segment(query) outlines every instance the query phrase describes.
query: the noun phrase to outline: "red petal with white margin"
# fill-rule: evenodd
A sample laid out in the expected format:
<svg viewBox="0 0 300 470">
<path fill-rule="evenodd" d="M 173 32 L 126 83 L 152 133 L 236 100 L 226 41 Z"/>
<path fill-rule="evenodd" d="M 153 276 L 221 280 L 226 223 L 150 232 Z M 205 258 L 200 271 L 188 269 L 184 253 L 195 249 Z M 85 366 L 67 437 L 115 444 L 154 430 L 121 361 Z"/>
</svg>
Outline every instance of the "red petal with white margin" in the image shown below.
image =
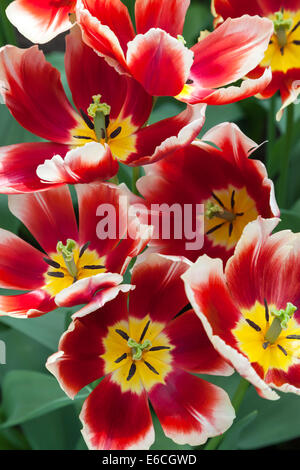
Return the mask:
<svg viewBox="0 0 300 470">
<path fill-rule="evenodd" d="M 48 42 L 61 33 L 69 29 L 72 25 L 69 19 L 69 13 L 73 11 L 76 1 L 74 0 L 57 2 L 53 2 L 53 0 L 15 0 L 7 7 L 6 12 L 7 16 L 10 21 L 19 31 L 23 35 L 32 42 L 42 44 Z"/>
<path fill-rule="evenodd" d="M 103 292 L 105 295 L 105 290 L 118 285 L 123 281 L 123 277 L 121 275 L 112 273 L 101 273 L 77 281 L 69 287 L 64 289 L 57 294 L 55 298 L 56 304 L 61 307 L 72 307 L 78 305 L 85 304 L 91 301 L 97 291 L 101 290 L 101 296 Z"/>
<path fill-rule="evenodd" d="M 63 157 L 70 148 L 66 145 L 42 142 L 40 143 L 26 143 L 0 147 L 0 193 L 8 194 L 25 193 L 36 191 L 43 191 L 53 187 L 53 184 L 45 184 L 39 179 L 36 173 L 37 167 L 44 162 L 47 157 L 51 159 L 54 155 L 59 154 Z"/>
<path fill-rule="evenodd" d="M 77 4 L 76 13 L 77 24 L 79 25 L 82 31 L 82 37 L 85 43 L 94 50 L 102 57 L 104 57 L 108 64 L 116 68 L 121 73 L 126 73 L 128 69 L 123 51 L 118 38 L 108 25 L 103 24 L 86 9 L 84 7 L 81 1 L 78 0 Z"/>
<path fill-rule="evenodd" d="M 175 368 L 180 368 L 193 373 L 228 376 L 234 372 L 227 362 L 221 357 L 213 347 L 204 330 L 201 322 L 193 310 L 189 310 L 170 322 L 164 330 L 171 343 L 175 348 L 171 351 Z"/>
<path fill-rule="evenodd" d="M 45 251 L 47 254 L 56 253 L 56 246 L 59 241 L 66 243 L 68 238 L 78 241 L 78 231 L 77 224 L 70 192 L 67 186 L 58 188 L 54 188 L 44 192 L 19 195 L 10 195 L 8 201 L 10 211 L 19 219 L 21 220 Z"/>
<path fill-rule="evenodd" d="M 83 5 L 90 13 L 94 17 L 102 24 L 108 26 L 113 33 L 115 33 L 125 54 L 128 42 L 133 39 L 135 34 L 128 10 L 121 0 L 82 0 Z"/>
<path fill-rule="evenodd" d="M 148 93 L 153 96 L 175 96 L 181 91 L 189 75 L 190 70 L 193 63 L 193 52 L 185 47 L 181 42 L 160 29 L 151 28 L 147 33 L 137 35 L 134 40 L 128 43 L 127 60 L 128 67 L 133 77 L 140 82 Z"/>
<path fill-rule="evenodd" d="M 89 183 L 95 181 L 102 181 L 113 177 L 118 171 L 119 166 L 117 161 L 112 155 L 108 144 L 103 145 L 94 141 L 83 146 L 70 150 L 66 155 L 64 159 L 59 155 L 53 156 L 51 160 L 45 160 L 43 164 L 39 165 L 36 172 L 39 178 L 45 183 L 58 184 L 68 184 Z"/>
<path fill-rule="evenodd" d="M 179 100 L 190 104 L 194 104 L 202 102 L 211 105 L 223 105 L 232 103 L 263 93 L 264 91 L 271 81 L 272 77 L 272 73 L 271 69 L 266 69 L 262 76 L 257 79 L 247 79 L 243 81 L 240 87 L 236 86 L 230 86 L 226 88 L 222 88 L 217 90 L 207 89 L 203 89 L 197 86 L 197 81 L 195 80 L 188 93 L 179 94 L 176 98 Z"/>
<path fill-rule="evenodd" d="M 47 266 L 43 259 L 42 253 L 12 233 L 3 229 L 0 229 L 0 288 L 9 288 L 21 290 L 27 290 L 38 289 L 44 285 L 44 275 L 47 270 Z"/>
<path fill-rule="evenodd" d="M 204 444 L 208 438 L 222 434 L 231 426 L 235 416 L 234 410 L 230 402 L 228 395 L 220 388 L 201 379 L 183 371 L 174 371 L 167 376 L 165 385 L 159 384 L 153 387 L 149 394 L 150 400 L 161 424 L 165 434 L 175 442 L 180 445 L 188 444 L 194 446 Z"/>
<path fill-rule="evenodd" d="M 266 380 L 271 387 L 279 390 L 286 393 L 294 393 L 300 396 L 300 368 L 299 363 L 290 367 L 287 372 L 281 370 L 275 369 L 268 371 L 266 378 Z"/>
<path fill-rule="evenodd" d="M 203 127 L 205 120 L 206 104 L 200 104 L 193 106 L 189 106 L 177 116 L 165 119 L 154 124 L 140 129 L 136 134 L 137 139 L 136 144 L 137 152 L 129 156 L 125 163 L 132 165 L 144 165 L 156 162 L 164 158 L 171 153 L 178 149 L 188 145 L 195 139 Z"/>
<path fill-rule="evenodd" d="M 263 306 L 265 298 L 268 304 L 274 304 L 278 309 L 286 307 L 287 302 L 292 302 L 299 310 L 300 306 L 299 291 L 299 278 L 300 274 L 298 261 L 300 252 L 300 236 L 289 231 L 281 231 L 271 235 L 272 230 L 278 225 L 280 219 L 262 219 L 260 216 L 257 220 L 247 225 L 241 238 L 237 245 L 234 256 L 229 261 L 225 272 L 228 285 L 235 303 L 242 308 L 251 308 L 258 300 Z M 295 313 L 295 318 L 299 319 L 299 312 Z M 275 271 L 274 266 L 279 266 Z M 243 289 L 239 288 L 242 284 Z"/>
<path fill-rule="evenodd" d="M 147 450 L 154 442 L 154 431 L 146 393 L 145 390 L 139 395 L 130 391 L 122 392 L 120 386 L 114 382 L 112 376 L 107 376 L 96 388 L 89 396 L 85 402 L 80 417 L 83 424 L 82 434 L 90 450 Z"/>
<path fill-rule="evenodd" d="M 263 381 L 249 361 L 247 357 L 239 351 L 236 340 L 231 331 L 242 316 L 230 294 L 223 271 L 223 266 L 221 260 L 217 259 L 212 259 L 205 255 L 200 257 L 196 263 L 182 276 L 185 284 L 186 293 L 196 313 L 200 319 L 207 334 L 214 347 L 236 370 L 259 390 L 259 394 L 267 399 L 274 400 L 279 398 L 277 394 Z"/>
<path fill-rule="evenodd" d="M 38 289 L 31 292 L 25 294 L 8 296 L 0 295 L 0 316 L 5 315 L 12 317 L 19 318 L 31 318 L 40 316 L 51 311 L 55 309 L 56 307 L 54 300 L 47 292 L 41 289 Z"/>
<path fill-rule="evenodd" d="M 202 88 L 217 88 L 231 83 L 242 78 L 259 64 L 263 58 L 273 32 L 273 23 L 269 19 L 245 15 L 237 19 L 228 19 L 219 27 L 205 38 L 192 47 L 195 57 L 189 78 L 197 80 L 197 85 Z"/>
<path fill-rule="evenodd" d="M 137 0 L 135 4 L 135 13 L 137 33 L 142 35 L 152 28 L 160 28 L 176 38 L 177 36 L 182 34 L 186 13 L 190 4 L 190 0 Z"/>
<path fill-rule="evenodd" d="M 100 309 L 84 317 L 74 319 L 67 330 L 62 336 L 59 343 L 59 350 L 49 358 L 46 365 L 49 371 L 54 374 L 63 390 L 72 398 L 84 387 L 95 380 L 101 378 L 104 374 L 104 363 L 100 356 L 105 352 L 102 339 L 107 336 L 109 327 L 122 320 L 127 321 L 128 317 L 127 306 L 127 295 L 118 295 L 119 291 L 115 291 L 115 296 L 108 299 L 106 304 Z"/>
<path fill-rule="evenodd" d="M 167 323 L 174 317 L 189 303 L 185 293 L 183 283 L 180 276 L 187 270 L 191 263 L 184 258 L 178 257 L 164 256 L 156 254 L 152 254 L 142 262 L 134 267 L 131 282 L 137 288 L 130 294 L 129 307 L 130 315 L 139 318 L 143 318 L 149 314 L 152 321 Z"/>
<path fill-rule="evenodd" d="M 36 46 L 26 49 L 21 49 L 9 45 L 0 49 L 0 91 L 4 98 L 5 103 L 14 117 L 24 128 L 41 137 L 54 142 L 68 144 L 71 140 L 71 132 L 78 124 L 78 117 L 67 98 L 61 83 L 59 71 L 46 61 L 43 52 Z"/>
</svg>

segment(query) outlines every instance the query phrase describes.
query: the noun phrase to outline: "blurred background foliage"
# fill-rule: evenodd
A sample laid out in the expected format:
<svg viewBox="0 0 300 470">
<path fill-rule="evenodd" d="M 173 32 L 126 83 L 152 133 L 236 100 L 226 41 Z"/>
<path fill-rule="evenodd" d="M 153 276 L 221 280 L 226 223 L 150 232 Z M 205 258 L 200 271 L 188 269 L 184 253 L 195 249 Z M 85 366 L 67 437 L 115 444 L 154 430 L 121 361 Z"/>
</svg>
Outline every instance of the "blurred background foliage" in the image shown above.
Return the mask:
<svg viewBox="0 0 300 470">
<path fill-rule="evenodd" d="M 89 391 L 85 388 L 73 402 L 61 390 L 56 380 L 45 369 L 45 361 L 57 348 L 59 338 L 69 324 L 72 311 L 65 309 L 59 309 L 40 318 L 25 320 L 0 317 L 0 339 L 6 343 L 6 364 L 0 364 L 0 449 L 34 449 L 38 450 L 65 449 L 87 449 L 79 431 L 81 427 L 78 417 L 83 402 Z M 251 386 L 241 407 L 238 417 L 222 443 L 221 449 L 265 449 L 272 445 L 278 448 L 300 448 L 300 399 L 296 395 L 282 394 L 281 400 L 276 402 L 261 399 Z M 213 126 L 225 121 L 235 122 L 250 138 L 259 143 L 266 141 L 268 133 L 267 126 L 270 102 L 251 98 L 239 103 L 221 107 L 208 107 L 206 122 L 200 136 Z M 300 138 L 300 106 L 295 106 L 295 121 L 289 181 L 288 205 L 282 210 L 282 220 L 279 229 L 287 228 L 300 232 Z M 184 36 L 189 47 L 196 42 L 201 30 L 212 30 L 212 19 L 209 0 L 192 0 L 185 25 Z M 0 145 L 37 141 L 37 137 L 22 128 L 11 116 L 3 104 L 0 108 Z M 70 99 L 64 69 L 64 38 L 61 36 L 42 47 L 50 62 L 60 70 L 64 86 Z M 284 131 L 286 117 L 276 127 L 276 139 L 274 143 L 269 173 L 276 185 L 281 160 L 285 155 Z M 27 229 L 8 211 L 6 195 L 0 195 L 0 227 L 11 231 L 32 242 Z M 16 44 L 20 47 L 28 47 L 32 44 L 19 35 L 5 19 L 4 11 L 10 0 L 1 0 L 0 12 L 1 16 L 0 42 Z M 173 99 L 159 99 L 152 114 L 151 123 L 176 114 L 183 108 L 183 104 Z M 164 436 L 158 420 L 153 415 L 156 432 L 156 441 L 151 449 L 189 449 L 189 446 L 178 446 Z M 232 398 L 240 378 L 236 374 L 230 378 L 223 378 L 207 376 L 206 379 L 224 388 Z M 119 178 L 131 188 L 131 168 L 121 166 Z M 253 156 L 265 162 L 267 147 L 264 143 Z M 134 0 L 123 0 L 133 14 Z M 276 97 L 276 108 L 280 108 L 280 98 Z"/>
</svg>

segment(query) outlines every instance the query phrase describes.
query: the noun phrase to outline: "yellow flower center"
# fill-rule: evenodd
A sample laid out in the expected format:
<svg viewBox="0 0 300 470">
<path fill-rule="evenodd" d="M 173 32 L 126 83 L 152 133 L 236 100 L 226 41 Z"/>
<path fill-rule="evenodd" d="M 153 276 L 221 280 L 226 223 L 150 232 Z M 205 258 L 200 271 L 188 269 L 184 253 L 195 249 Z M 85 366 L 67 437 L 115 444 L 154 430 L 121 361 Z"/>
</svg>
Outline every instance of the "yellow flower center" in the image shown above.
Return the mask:
<svg viewBox="0 0 300 470">
<path fill-rule="evenodd" d="M 221 190 L 217 190 L 212 193 L 212 197 L 205 202 L 205 232 L 209 239 L 213 242 L 213 246 L 219 245 L 224 246 L 228 250 L 232 249 L 236 244 L 240 238 L 245 227 L 250 221 L 254 220 L 258 217 L 258 213 L 255 202 L 249 195 L 246 188 L 239 189 L 230 185 L 227 189 Z"/>
<path fill-rule="evenodd" d="M 300 68 L 300 11 L 296 12 L 291 12 L 287 10 L 282 10 L 282 11 L 270 16 L 270 18 L 274 23 L 274 33 L 270 41 L 269 46 L 261 63 L 262 67 L 268 67 L 270 66 L 273 72 L 280 71 L 285 73 L 289 70 L 295 68 Z"/>
<path fill-rule="evenodd" d="M 102 341 L 106 352 L 101 356 L 105 363 L 105 374 L 112 373 L 112 380 L 119 384 L 123 392 L 130 390 L 139 394 L 145 389 L 149 391 L 156 383 L 165 383 L 164 379 L 171 370 L 171 365 L 172 357 L 170 352 L 173 348 L 168 338 L 162 331 L 165 325 L 158 322 L 151 322 L 148 316 L 140 320 L 131 317 L 128 322 L 123 321 L 109 327 L 107 337 Z"/>
<path fill-rule="evenodd" d="M 238 323 L 233 333 L 238 342 L 239 348 L 248 358 L 250 362 L 259 364 L 262 368 L 265 376 L 270 369 L 279 369 L 286 372 L 288 368 L 299 361 L 300 357 L 300 328 L 294 319 L 290 315 L 286 315 L 284 319 L 280 315 L 281 312 L 286 313 L 292 304 L 288 304 L 286 309 L 278 312 L 275 307 L 268 304 L 262 305 L 257 301 L 255 305 L 250 311 L 242 310 L 243 317 Z M 292 314 L 296 308 L 292 308 Z"/>
<path fill-rule="evenodd" d="M 105 264 L 105 257 L 99 258 L 97 251 L 88 249 L 89 243 L 86 244 L 80 248 L 75 241 L 71 252 L 70 261 L 66 260 L 66 256 L 61 252 L 51 254 L 49 258 L 43 258 L 49 267 L 48 271 L 45 275 L 45 284 L 44 289 L 53 296 L 55 296 L 64 289 L 70 286 L 78 280 L 92 276 L 106 271 Z"/>
<path fill-rule="evenodd" d="M 137 128 L 132 122 L 130 117 L 123 118 L 121 114 L 117 119 L 110 119 L 110 106 L 105 103 L 101 103 L 101 95 L 94 95 L 93 102 L 88 109 L 88 114 L 81 110 L 82 120 L 79 121 L 79 125 L 72 131 L 72 144 L 77 147 L 82 146 L 92 141 L 101 143 L 103 145 L 108 144 L 114 157 L 120 160 L 124 160 L 132 153 L 136 152 L 136 137 L 135 133 Z"/>
</svg>

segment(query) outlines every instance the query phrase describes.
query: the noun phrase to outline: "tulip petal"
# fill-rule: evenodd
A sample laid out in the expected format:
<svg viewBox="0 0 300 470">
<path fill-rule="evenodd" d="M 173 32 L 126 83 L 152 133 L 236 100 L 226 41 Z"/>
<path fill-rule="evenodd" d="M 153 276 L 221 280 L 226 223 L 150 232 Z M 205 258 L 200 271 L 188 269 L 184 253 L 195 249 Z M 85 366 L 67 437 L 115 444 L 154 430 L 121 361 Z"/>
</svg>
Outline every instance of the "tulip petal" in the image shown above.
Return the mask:
<svg viewBox="0 0 300 470">
<path fill-rule="evenodd" d="M 187 10 L 190 4 L 190 0 L 173 0 L 169 1 L 153 0 L 137 0 L 135 4 L 135 13 L 137 32 L 139 34 L 143 34 L 152 28 L 160 28 L 176 38 L 177 38 L 177 35 L 181 35 L 183 31 L 184 22 Z"/>
<path fill-rule="evenodd" d="M 234 410 L 226 393 L 220 388 L 183 371 L 176 371 L 169 374 L 165 385 L 159 384 L 153 387 L 149 393 L 150 400 L 161 424 L 165 434 L 175 442 L 180 445 L 188 444 L 194 446 L 204 444 L 208 438 L 219 435 L 225 432 L 231 425 L 235 416 Z"/>
<path fill-rule="evenodd" d="M 25 294 L 6 296 L 0 295 L 0 316 L 5 315 L 12 317 L 19 318 L 31 318 L 38 317 L 55 309 L 56 307 L 53 299 L 46 291 L 41 289 L 38 289 L 31 292 Z"/>
</svg>

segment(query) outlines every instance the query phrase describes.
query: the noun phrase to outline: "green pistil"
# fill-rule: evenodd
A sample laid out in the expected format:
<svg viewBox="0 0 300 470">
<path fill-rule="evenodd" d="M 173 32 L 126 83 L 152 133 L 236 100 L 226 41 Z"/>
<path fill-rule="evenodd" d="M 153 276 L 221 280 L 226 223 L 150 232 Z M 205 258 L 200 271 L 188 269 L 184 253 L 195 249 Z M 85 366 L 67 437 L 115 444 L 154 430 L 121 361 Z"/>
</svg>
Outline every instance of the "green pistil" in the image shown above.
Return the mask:
<svg viewBox="0 0 300 470">
<path fill-rule="evenodd" d="M 94 123 L 95 133 L 99 142 L 103 139 L 107 141 L 106 118 L 110 114 L 111 108 L 107 103 L 101 103 L 101 95 L 93 95 L 93 103 L 89 107 L 87 111 L 89 116 L 94 119 Z"/>
<path fill-rule="evenodd" d="M 205 214 L 206 218 L 210 220 L 216 217 L 223 219 L 229 222 L 233 222 L 236 218 L 235 214 L 231 212 L 221 208 L 216 204 L 211 201 L 209 201 L 206 206 Z"/>
<path fill-rule="evenodd" d="M 288 303 L 285 309 L 278 310 L 274 309 L 270 313 L 275 317 L 265 336 L 266 341 L 270 343 L 275 343 L 277 339 L 281 333 L 283 329 L 286 329 L 290 320 L 294 314 L 297 309 L 292 303 Z"/>
<path fill-rule="evenodd" d="M 148 348 L 151 347 L 151 343 L 150 340 L 146 340 L 141 344 L 136 342 L 134 339 L 130 338 L 129 338 L 127 342 L 128 346 L 132 349 L 132 356 L 133 360 L 140 360 L 142 357 L 143 351 Z"/>
<path fill-rule="evenodd" d="M 274 25 L 275 32 L 277 37 L 278 43 L 281 48 L 286 46 L 288 41 L 287 38 L 287 33 L 291 28 L 293 24 L 293 20 L 291 19 L 284 19 L 283 13 L 281 11 L 276 13 L 275 14 L 275 20 L 273 21 Z"/>
<path fill-rule="evenodd" d="M 177 35 L 177 40 L 183 44 L 184 46 L 186 45 L 186 41 L 182 35 Z"/>
<path fill-rule="evenodd" d="M 68 239 L 66 245 L 65 245 L 60 241 L 58 242 L 57 247 L 57 252 L 62 254 L 66 267 L 71 276 L 75 279 L 77 275 L 78 271 L 74 260 L 73 250 L 74 250 L 76 246 L 76 242 L 72 239 Z"/>
</svg>

